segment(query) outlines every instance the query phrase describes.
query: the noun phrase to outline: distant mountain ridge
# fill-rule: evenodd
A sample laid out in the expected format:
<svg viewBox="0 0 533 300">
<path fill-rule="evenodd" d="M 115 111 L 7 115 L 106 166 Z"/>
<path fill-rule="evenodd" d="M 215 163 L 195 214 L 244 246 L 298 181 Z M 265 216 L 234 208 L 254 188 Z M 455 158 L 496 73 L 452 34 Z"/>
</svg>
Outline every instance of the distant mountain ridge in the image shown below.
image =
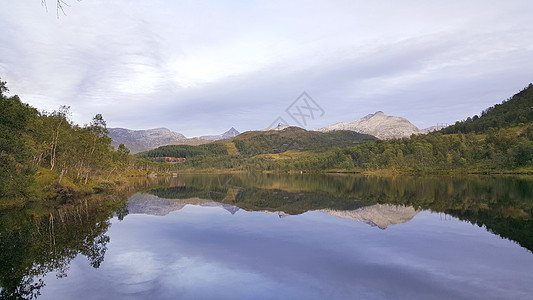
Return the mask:
<svg viewBox="0 0 533 300">
<path fill-rule="evenodd" d="M 119 144 L 124 144 L 133 154 L 150 150 L 163 146 L 174 145 L 200 145 L 221 140 L 233 141 L 233 139 L 261 139 L 263 144 L 266 140 L 287 140 L 280 144 L 275 152 L 283 152 L 279 150 L 301 150 L 309 147 L 302 147 L 295 144 L 301 144 L 301 141 L 295 142 L 294 138 L 308 140 L 313 143 L 330 142 L 313 136 L 312 132 L 337 132 L 348 131 L 375 137 L 383 140 L 409 137 L 414 134 L 424 134 L 441 129 L 434 126 L 426 129 L 419 129 L 403 117 L 389 116 L 380 110 L 373 114 L 369 114 L 362 118 L 348 122 L 340 122 L 311 132 L 298 127 L 292 127 L 281 123 L 274 127 L 269 127 L 256 131 L 248 131 L 243 135 L 233 127 L 220 135 L 208 135 L 192 138 L 186 138 L 183 134 L 164 128 L 160 128 L 145 130 L 132 130 L 121 128 L 109 128 L 109 135 L 113 140 L 112 144 L 116 149 Z M 251 152 L 266 153 L 258 148 Z M 274 145 L 261 145 L 268 148 Z M 242 142 L 237 142 L 238 149 Z M 333 140 L 340 138 L 331 136 Z M 354 139 L 350 135 L 349 140 Z M 305 131 L 307 136 L 303 137 Z"/>
<path fill-rule="evenodd" d="M 424 132 L 416 127 L 405 118 L 394 116 L 388 116 L 381 111 L 379 111 L 373 114 L 369 114 L 362 118 L 348 122 L 341 122 L 317 130 L 319 131 L 326 132 L 344 130 L 354 131 L 359 133 L 371 135 L 384 140 L 389 139 L 409 137 L 413 134 L 422 134 Z"/>
<path fill-rule="evenodd" d="M 132 154 L 157 148 L 158 147 L 166 145 L 176 145 L 180 144 L 193 145 L 198 145 L 210 142 L 207 140 L 196 138 L 189 139 L 180 133 L 174 132 L 166 128 L 159 128 L 144 130 L 131 130 L 123 128 L 108 128 L 109 132 L 108 136 L 112 138 L 111 145 L 117 148 L 119 144 L 124 144 L 131 152 Z"/>
<path fill-rule="evenodd" d="M 111 145 L 118 149 L 119 144 L 124 144 L 130 151 L 133 154 L 154 149 L 161 146 L 172 145 L 202 145 L 217 140 L 231 138 L 240 134 L 233 126 L 231 129 L 220 135 L 216 135 L 188 138 L 180 133 L 172 131 L 166 128 L 159 128 L 144 130 L 133 130 L 122 128 L 108 128 L 109 132 L 108 136 L 112 138 Z"/>
</svg>

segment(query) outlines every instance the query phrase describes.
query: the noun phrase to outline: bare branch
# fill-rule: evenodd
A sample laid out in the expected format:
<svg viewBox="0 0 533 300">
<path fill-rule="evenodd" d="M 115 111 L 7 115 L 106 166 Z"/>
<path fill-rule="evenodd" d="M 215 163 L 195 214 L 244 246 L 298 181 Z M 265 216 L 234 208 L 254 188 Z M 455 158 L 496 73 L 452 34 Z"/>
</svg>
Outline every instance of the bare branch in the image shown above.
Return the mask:
<svg viewBox="0 0 533 300">
<path fill-rule="evenodd" d="M 62 12 L 65 17 L 66 15 L 66 14 L 64 10 L 64 6 L 66 6 L 70 7 L 70 5 L 64 1 L 62 0 L 57 0 L 56 13 L 58 20 L 59 18 L 59 11 L 61 11 Z"/>
<path fill-rule="evenodd" d="M 48 11 L 47 4 L 46 0 L 41 0 L 41 4 L 45 9 L 47 13 Z"/>
<path fill-rule="evenodd" d="M 65 7 L 70 7 L 70 5 L 64 0 L 56 0 L 56 15 L 59 20 L 60 12 L 65 16 L 66 16 Z M 48 11 L 47 0 L 41 0 L 41 4 L 45 9 L 47 13 Z M 83 0 L 78 0 L 76 1 L 80 2 Z"/>
</svg>

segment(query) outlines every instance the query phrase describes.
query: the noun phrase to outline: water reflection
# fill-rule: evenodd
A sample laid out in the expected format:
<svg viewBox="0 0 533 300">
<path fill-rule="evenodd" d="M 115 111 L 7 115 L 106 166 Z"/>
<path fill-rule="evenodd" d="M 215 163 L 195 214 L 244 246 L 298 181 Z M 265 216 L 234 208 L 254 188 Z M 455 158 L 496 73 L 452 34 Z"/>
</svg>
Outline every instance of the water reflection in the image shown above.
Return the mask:
<svg viewBox="0 0 533 300">
<path fill-rule="evenodd" d="M 386 204 L 377 204 L 354 210 L 346 211 L 326 209 L 318 210 L 320 212 L 326 213 L 333 216 L 360 221 L 379 228 L 383 230 L 394 224 L 402 224 L 407 222 L 414 218 L 414 217 L 421 211 L 409 206 L 402 206 Z"/>
<path fill-rule="evenodd" d="M 391 225 L 407 222 L 421 210 L 429 210 L 446 214 L 485 228 L 493 233 L 517 242 L 523 247 L 533 251 L 533 178 L 512 176 L 422 177 L 385 177 L 306 175 L 283 176 L 277 175 L 220 175 L 206 176 L 182 175 L 178 178 L 166 179 L 165 184 L 169 186 L 147 190 L 150 194 L 164 199 L 204 201 L 218 202 L 235 206 L 248 211 L 260 211 L 275 212 L 282 216 L 300 214 L 310 211 L 322 211 L 341 217 L 359 220 L 383 229 Z"/>
<path fill-rule="evenodd" d="M 503 295 L 526 298 L 533 291 L 525 289 L 524 281 L 533 280 L 528 272 L 533 265 L 531 253 L 522 254 L 520 247 L 495 242 L 492 233 L 513 241 L 531 251 L 533 247 L 533 180 L 528 177 L 381 177 L 312 175 L 298 176 L 263 175 L 181 175 L 177 177 L 142 182 L 123 195 L 103 195 L 56 209 L 29 206 L 18 211 L 0 211 L 0 274 L 1 298 L 30 299 L 41 295 L 45 299 L 70 298 L 145 298 L 172 299 L 179 295 L 186 298 L 255 298 L 279 291 L 278 298 L 351 298 L 355 295 L 374 298 L 434 297 L 440 293 L 445 297 L 480 297 L 483 286 L 490 282 L 502 282 L 482 293 L 486 296 Z M 437 222 L 432 212 L 441 213 L 447 222 Z M 479 225 L 482 229 L 461 222 L 456 219 Z M 234 287 L 231 292 L 221 292 L 228 286 Z M 513 294 L 502 286 L 513 287 Z"/>
<path fill-rule="evenodd" d="M 317 212 L 325 213 L 337 217 L 359 221 L 366 223 L 372 226 L 376 226 L 381 229 L 385 229 L 391 225 L 405 223 L 411 220 L 420 210 L 409 206 L 405 206 L 386 204 L 375 204 L 352 210 L 318 209 Z M 139 193 L 132 196 L 128 202 L 128 211 L 132 214 L 143 214 L 161 216 L 169 215 L 169 213 L 183 209 L 187 205 L 194 205 L 208 207 L 220 207 L 227 211 L 232 215 L 241 209 L 237 206 L 206 199 L 196 198 L 178 199 L 169 199 L 163 198 L 150 194 Z M 280 218 L 290 215 L 284 211 L 273 211 L 265 210 L 265 212 L 278 214 Z M 176 192 L 176 197 L 180 196 L 180 192 Z"/>
</svg>

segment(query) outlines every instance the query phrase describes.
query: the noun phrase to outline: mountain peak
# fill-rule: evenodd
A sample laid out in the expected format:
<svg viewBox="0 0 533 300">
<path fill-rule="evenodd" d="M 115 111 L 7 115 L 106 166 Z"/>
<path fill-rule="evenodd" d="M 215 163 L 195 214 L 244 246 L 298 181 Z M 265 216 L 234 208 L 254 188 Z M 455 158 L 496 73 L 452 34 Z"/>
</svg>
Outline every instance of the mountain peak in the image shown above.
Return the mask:
<svg viewBox="0 0 533 300">
<path fill-rule="evenodd" d="M 234 127 L 231 127 L 229 130 L 222 134 L 222 138 L 224 139 L 234 137 L 240 134 L 239 130 L 238 132 Z"/>
<path fill-rule="evenodd" d="M 369 114 L 358 120 L 368 120 L 374 117 L 387 117 L 387 115 L 382 111 L 378 111 L 373 114 Z"/>
<path fill-rule="evenodd" d="M 241 133 L 238 131 L 233 127 L 232 126 L 229 130 L 224 133 L 223 134 L 223 135 L 227 135 L 231 134 L 233 135 L 232 137 L 237 135 Z"/>
<path fill-rule="evenodd" d="M 369 114 L 360 119 L 348 122 L 342 122 L 320 129 L 320 131 L 324 131 L 347 130 L 372 135 L 380 139 L 388 139 L 408 137 L 414 134 L 418 134 L 422 133 L 419 129 L 404 118 L 395 116 L 388 116 L 382 111 L 378 111 L 373 114 Z"/>
<path fill-rule="evenodd" d="M 238 132 L 234 127 L 231 127 L 229 130 L 223 133 L 218 135 L 214 135 L 202 136 L 199 138 L 210 140 L 219 140 L 231 138 L 236 136 L 240 134 L 239 130 Z"/>
</svg>

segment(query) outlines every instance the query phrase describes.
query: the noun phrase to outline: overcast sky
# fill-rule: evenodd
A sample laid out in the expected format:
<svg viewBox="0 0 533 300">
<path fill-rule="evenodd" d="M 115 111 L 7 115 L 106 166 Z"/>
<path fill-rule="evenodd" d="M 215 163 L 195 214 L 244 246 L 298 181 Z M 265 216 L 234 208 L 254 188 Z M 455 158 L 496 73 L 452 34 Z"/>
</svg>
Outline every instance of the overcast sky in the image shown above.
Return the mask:
<svg viewBox="0 0 533 300">
<path fill-rule="evenodd" d="M 165 127 L 189 136 L 220 133 L 233 126 L 240 131 L 260 129 L 268 126 L 279 116 L 296 126 L 285 110 L 304 90 L 326 111 L 323 116 L 308 121 L 308 130 L 343 121 L 350 121 L 380 110 L 387 114 L 405 117 L 420 128 L 464 119 L 508 98 L 533 81 L 533 1 L 472 1 L 354 1 L 251 1 L 101 0 L 65 1 L 71 5 L 65 8 L 66 16 L 56 17 L 54 2 L 49 0 L 47 13 L 38 0 L 12 1 L 0 0 L 0 78 L 7 82 L 12 94 L 18 94 L 23 101 L 41 110 L 53 111 L 63 104 L 71 106 L 73 120 L 80 124 L 88 123 L 95 114 L 102 113 L 109 127 L 137 129 Z"/>
</svg>

